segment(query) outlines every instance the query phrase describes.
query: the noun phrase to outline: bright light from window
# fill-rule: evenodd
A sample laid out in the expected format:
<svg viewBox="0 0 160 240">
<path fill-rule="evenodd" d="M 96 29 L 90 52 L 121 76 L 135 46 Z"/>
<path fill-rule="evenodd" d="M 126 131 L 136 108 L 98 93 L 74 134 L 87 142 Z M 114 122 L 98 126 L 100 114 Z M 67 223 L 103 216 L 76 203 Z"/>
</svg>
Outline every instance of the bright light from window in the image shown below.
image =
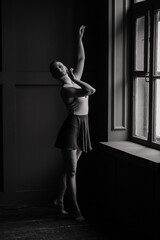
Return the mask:
<svg viewBox="0 0 160 240">
<path fill-rule="evenodd" d="M 148 138 L 148 125 L 149 107 L 149 86 L 148 79 L 142 78 L 135 78 L 134 81 L 134 97 L 133 101 L 134 107 L 134 116 L 133 114 L 134 120 L 133 134 L 136 138 L 137 137 L 147 140 Z"/>
<path fill-rule="evenodd" d="M 154 80 L 153 89 L 154 90 L 153 93 L 153 142 L 160 144 L 160 79 L 158 78 Z M 158 77 L 160 74 L 160 11 L 156 11 L 155 16 L 155 53 L 154 52 L 155 58 L 155 63 L 154 61 L 155 69 L 155 73 Z"/>
<path fill-rule="evenodd" d="M 136 49 L 135 54 L 136 54 L 135 59 L 135 70 L 143 71 L 144 69 L 144 39 L 145 35 L 144 31 L 145 27 L 144 28 L 145 24 L 145 17 L 143 16 L 144 17 L 137 18 L 136 25 L 136 47 L 135 45 Z"/>
<path fill-rule="evenodd" d="M 154 12 L 154 26 L 150 25 L 153 19 L 151 14 L 146 15 L 142 13 L 135 18 L 135 35 L 134 64 L 133 87 L 133 119 L 132 136 L 138 139 L 144 140 L 149 144 L 153 143 L 160 146 L 160 9 L 156 9 Z M 153 38 L 153 45 L 149 42 L 150 37 L 149 32 L 154 33 Z M 135 0 L 134 3 L 142 2 L 143 1 Z M 134 6 L 138 9 L 142 4 Z M 148 58 L 151 54 L 152 58 Z"/>
<path fill-rule="evenodd" d="M 159 143 L 160 143 L 160 79 L 156 79 L 155 81 L 154 88 L 154 109 L 153 107 L 154 111 L 154 128 L 153 141 Z"/>
<path fill-rule="evenodd" d="M 157 48 L 157 72 L 159 72 L 160 74 L 160 21 L 158 21 L 158 34 L 157 38 L 158 36 L 158 40 L 157 43 L 158 41 Z"/>
</svg>

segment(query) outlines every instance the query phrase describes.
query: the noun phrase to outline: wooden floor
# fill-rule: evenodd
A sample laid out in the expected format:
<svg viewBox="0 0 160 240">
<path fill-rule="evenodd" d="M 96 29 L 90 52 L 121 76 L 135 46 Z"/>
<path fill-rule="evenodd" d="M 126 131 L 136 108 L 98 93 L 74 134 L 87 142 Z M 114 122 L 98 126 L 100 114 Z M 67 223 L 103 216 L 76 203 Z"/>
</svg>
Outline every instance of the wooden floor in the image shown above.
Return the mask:
<svg viewBox="0 0 160 240">
<path fill-rule="evenodd" d="M 23 206 L 17 207 L 13 206 L 8 207 L 8 206 L 0 207 L 0 240 L 104 240 L 121 239 L 116 237 L 111 236 L 112 234 L 110 230 L 107 226 L 107 222 L 101 220 L 96 217 L 92 216 L 86 214 L 86 221 L 83 223 L 79 223 L 75 221 L 69 217 L 65 217 L 58 214 L 55 208 L 51 206 Z"/>
</svg>

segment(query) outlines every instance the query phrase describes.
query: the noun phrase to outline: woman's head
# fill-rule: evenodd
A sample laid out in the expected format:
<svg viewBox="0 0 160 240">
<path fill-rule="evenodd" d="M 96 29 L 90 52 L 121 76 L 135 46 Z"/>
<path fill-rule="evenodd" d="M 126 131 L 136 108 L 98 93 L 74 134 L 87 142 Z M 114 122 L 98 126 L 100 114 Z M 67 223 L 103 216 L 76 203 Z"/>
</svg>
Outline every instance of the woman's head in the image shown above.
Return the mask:
<svg viewBox="0 0 160 240">
<path fill-rule="evenodd" d="M 50 64 L 49 69 L 50 67 L 50 71 L 53 77 L 57 79 L 61 79 L 63 77 L 67 74 L 68 74 L 68 70 L 66 66 L 62 63 L 58 61 L 52 61 Z"/>
</svg>

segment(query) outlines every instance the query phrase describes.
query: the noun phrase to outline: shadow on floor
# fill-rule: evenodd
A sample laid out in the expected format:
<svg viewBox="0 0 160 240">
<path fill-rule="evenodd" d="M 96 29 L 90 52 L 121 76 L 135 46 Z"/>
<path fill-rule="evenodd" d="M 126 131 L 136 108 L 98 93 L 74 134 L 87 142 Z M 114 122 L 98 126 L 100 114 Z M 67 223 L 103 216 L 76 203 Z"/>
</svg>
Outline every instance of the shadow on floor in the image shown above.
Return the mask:
<svg viewBox="0 0 160 240">
<path fill-rule="evenodd" d="M 111 236 L 107 229 L 103 225 L 99 219 L 93 217 L 86 213 L 86 222 L 82 223 L 74 221 L 71 217 L 59 215 L 56 210 L 53 206 L 31 206 L 23 205 L 19 207 L 11 206 L 10 207 L 6 206 L 0 207 L 0 239 L 3 240 L 49 240 L 95 240 L 104 240 L 119 239 L 117 238 L 111 238 Z"/>
</svg>

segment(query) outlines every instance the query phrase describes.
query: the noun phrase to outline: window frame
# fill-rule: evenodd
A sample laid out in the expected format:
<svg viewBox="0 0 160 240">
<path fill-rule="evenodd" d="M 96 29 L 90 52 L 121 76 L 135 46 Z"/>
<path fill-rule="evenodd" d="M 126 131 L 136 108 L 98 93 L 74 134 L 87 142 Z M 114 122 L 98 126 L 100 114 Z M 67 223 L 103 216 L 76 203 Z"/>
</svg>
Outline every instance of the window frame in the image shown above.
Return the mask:
<svg viewBox="0 0 160 240">
<path fill-rule="evenodd" d="M 156 51 L 155 50 L 156 45 L 155 40 L 156 40 L 155 33 L 155 11 L 160 10 L 160 3 L 157 3 L 156 0 L 148 0 L 136 3 L 132 0 L 132 27 L 134 27 L 134 29 L 132 37 L 133 40 L 132 45 L 132 77 L 131 75 L 132 81 L 132 104 L 131 102 L 132 110 L 132 121 L 131 140 L 134 142 L 154 148 L 159 149 L 160 151 L 160 144 L 158 143 L 153 142 L 152 135 L 153 137 L 153 125 L 154 121 L 153 118 L 154 114 L 153 113 L 154 109 L 153 105 L 154 97 L 153 91 L 154 89 L 153 85 L 156 78 L 160 79 L 160 75 L 155 75 L 154 72 L 154 64 L 153 60 L 155 56 Z M 133 135 L 135 123 L 133 119 L 134 119 L 134 84 L 134 78 L 138 77 L 142 77 L 146 78 L 146 76 L 149 80 L 149 115 L 148 122 L 149 120 L 148 131 L 148 138 L 149 139 L 145 140 L 137 136 Z M 143 16 L 145 16 L 145 30 L 144 28 L 145 34 L 144 32 L 145 37 L 144 42 L 144 71 L 136 71 L 135 68 L 135 59 L 136 31 L 136 19 Z"/>
</svg>

